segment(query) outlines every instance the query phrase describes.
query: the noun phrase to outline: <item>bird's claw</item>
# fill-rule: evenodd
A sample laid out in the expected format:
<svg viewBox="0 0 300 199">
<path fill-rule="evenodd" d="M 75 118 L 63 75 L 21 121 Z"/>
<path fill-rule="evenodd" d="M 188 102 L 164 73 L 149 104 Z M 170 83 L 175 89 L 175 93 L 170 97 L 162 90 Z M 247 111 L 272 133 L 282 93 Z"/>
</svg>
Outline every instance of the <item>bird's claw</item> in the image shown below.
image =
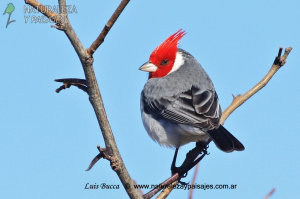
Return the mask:
<svg viewBox="0 0 300 199">
<path fill-rule="evenodd" d="M 182 166 L 181 167 L 177 167 L 173 166 L 171 168 L 171 172 L 173 176 L 175 173 L 178 173 L 181 178 L 183 178 L 187 176 L 188 175 L 188 171 L 186 171 L 186 168 Z"/>
<path fill-rule="evenodd" d="M 210 153 L 209 154 L 207 150 L 209 146 L 208 144 L 202 151 L 203 154 L 207 155 L 211 154 Z"/>
<path fill-rule="evenodd" d="M 188 183 L 190 182 L 184 182 L 180 180 L 180 181 L 177 182 L 180 183 L 180 184 L 185 186 L 190 184 Z"/>
</svg>

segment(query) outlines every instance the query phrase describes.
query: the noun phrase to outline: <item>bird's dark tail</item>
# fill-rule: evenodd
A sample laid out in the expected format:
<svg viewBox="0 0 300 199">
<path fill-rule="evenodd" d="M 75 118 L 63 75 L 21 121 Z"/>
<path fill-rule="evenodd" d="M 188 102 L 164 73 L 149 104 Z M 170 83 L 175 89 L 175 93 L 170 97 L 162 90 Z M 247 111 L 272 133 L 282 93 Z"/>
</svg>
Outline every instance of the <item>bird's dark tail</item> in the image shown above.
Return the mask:
<svg viewBox="0 0 300 199">
<path fill-rule="evenodd" d="M 218 129 L 216 129 L 209 131 L 208 132 L 211 138 L 219 149 L 225 152 L 231 152 L 235 150 L 238 151 L 242 151 L 245 149 L 242 143 L 237 139 L 227 130 L 221 125 L 220 125 Z"/>
</svg>

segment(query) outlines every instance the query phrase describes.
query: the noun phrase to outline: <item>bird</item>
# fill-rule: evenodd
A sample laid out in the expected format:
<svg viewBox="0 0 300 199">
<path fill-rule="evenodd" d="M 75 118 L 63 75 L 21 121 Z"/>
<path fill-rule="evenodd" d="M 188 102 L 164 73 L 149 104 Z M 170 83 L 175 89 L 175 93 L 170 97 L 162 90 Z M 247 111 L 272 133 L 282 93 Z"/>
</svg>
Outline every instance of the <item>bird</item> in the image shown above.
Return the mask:
<svg viewBox="0 0 300 199">
<path fill-rule="evenodd" d="M 224 126 L 220 124 L 220 119 L 222 115 L 222 111 L 217 94 L 211 79 L 196 59 L 188 52 L 178 47 L 179 41 L 187 32 L 180 29 L 169 37 L 157 47 L 153 51 L 150 55 L 149 60 L 138 69 L 149 73 L 148 79 L 141 93 L 140 103 L 141 115 L 144 127 L 151 138 L 163 146 L 176 148 L 175 152 L 176 156 L 179 147 L 191 142 L 200 142 L 208 144 L 212 140 L 219 149 L 225 152 L 242 151 L 245 149 L 242 143 L 229 132 Z"/>
</svg>

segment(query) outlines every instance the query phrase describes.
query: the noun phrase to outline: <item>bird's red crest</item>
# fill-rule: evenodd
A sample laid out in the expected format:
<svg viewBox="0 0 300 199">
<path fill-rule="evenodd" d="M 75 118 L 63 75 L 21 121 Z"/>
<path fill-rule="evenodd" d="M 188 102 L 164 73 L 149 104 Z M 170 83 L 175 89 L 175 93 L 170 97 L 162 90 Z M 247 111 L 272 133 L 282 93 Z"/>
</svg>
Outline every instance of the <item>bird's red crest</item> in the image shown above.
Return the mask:
<svg viewBox="0 0 300 199">
<path fill-rule="evenodd" d="M 151 62 L 159 68 L 156 72 L 150 73 L 150 78 L 157 77 L 162 77 L 168 74 L 171 70 L 175 61 L 177 51 L 178 47 L 177 48 L 180 39 L 186 34 L 182 29 L 180 29 L 169 37 L 154 50 L 151 54 L 149 60 Z"/>
</svg>

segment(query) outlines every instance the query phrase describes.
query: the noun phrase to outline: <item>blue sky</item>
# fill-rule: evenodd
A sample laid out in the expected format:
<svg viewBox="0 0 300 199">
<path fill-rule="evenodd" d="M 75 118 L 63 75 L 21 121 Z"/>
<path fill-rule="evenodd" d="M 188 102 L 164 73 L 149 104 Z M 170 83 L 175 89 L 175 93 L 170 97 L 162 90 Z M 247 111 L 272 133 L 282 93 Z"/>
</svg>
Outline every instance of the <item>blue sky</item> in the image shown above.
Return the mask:
<svg viewBox="0 0 300 199">
<path fill-rule="evenodd" d="M 257 1 L 220 0 L 210 1 L 153 1 L 131 1 L 95 55 L 94 67 L 107 112 L 119 149 L 132 178 L 141 184 L 157 184 L 170 176 L 169 170 L 174 150 L 161 147 L 150 139 L 143 127 L 140 116 L 139 103 L 140 93 L 147 78 L 147 74 L 137 70 L 148 58 L 153 49 L 167 37 L 182 27 L 188 34 L 181 40 L 180 47 L 190 52 L 200 62 L 212 79 L 218 93 L 221 105 L 225 109 L 231 102 L 233 94 L 244 93 L 261 79 L 269 69 L 280 46 L 294 48 L 285 65 L 262 91 L 258 93 L 232 114 L 226 122 L 225 127 L 241 140 L 246 147 L 246 151 L 227 154 L 220 151 L 211 143 L 209 150 L 210 154 L 201 163 L 197 180 L 197 184 L 237 184 L 237 190 L 195 190 L 195 198 L 263 198 L 274 186 L 277 192 L 271 197 L 275 199 L 299 196 L 300 162 L 299 148 L 300 133 L 299 117 L 300 87 L 298 80 L 300 70 L 299 51 L 300 45 L 299 10 L 300 2 L 295 0 L 280 1 L 274 0 Z M 54 90 L 61 85 L 53 79 L 70 77 L 83 78 L 82 68 L 73 48 L 63 32 L 50 27 L 50 23 L 25 23 L 24 16 L 42 15 L 24 13 L 24 1 L 1 0 L 0 13 L 4 11 L 8 3 L 12 2 L 16 6 L 11 18 L 17 20 L 5 28 L 8 15 L 0 15 L 1 92 L 0 103 L 0 155 L 1 159 L 0 174 L 0 198 L 24 199 L 53 198 L 128 198 L 124 190 L 84 190 L 85 184 L 120 184 L 117 176 L 111 169 L 107 160 L 102 160 L 89 172 L 84 171 L 97 152 L 96 145 L 105 146 L 93 111 L 86 94 L 76 88 L 72 88 L 57 94 Z M 70 15 L 71 23 L 85 47 L 89 46 L 97 36 L 119 2 L 81 2 L 73 0 L 66 3 L 70 5 L 75 5 L 78 12 Z M 170 198 L 187 198 L 187 191 L 177 189 L 171 193 Z M 186 152 L 195 145 L 189 144 L 180 150 L 178 161 L 182 161 Z M 54 5 L 58 2 L 49 0 L 41 2 L 48 5 Z M 190 173 L 184 181 L 191 181 L 192 171 Z"/>
</svg>

